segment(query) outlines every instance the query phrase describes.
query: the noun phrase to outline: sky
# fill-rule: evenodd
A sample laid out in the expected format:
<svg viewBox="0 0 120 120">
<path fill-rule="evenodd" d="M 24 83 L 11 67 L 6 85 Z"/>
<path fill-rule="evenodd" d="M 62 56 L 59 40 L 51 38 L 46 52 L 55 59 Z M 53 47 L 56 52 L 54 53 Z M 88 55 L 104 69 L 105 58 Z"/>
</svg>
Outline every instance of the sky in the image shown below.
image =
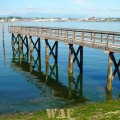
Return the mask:
<svg viewBox="0 0 120 120">
<path fill-rule="evenodd" d="M 65 18 L 69 17 L 72 18 L 79 18 L 98 17 L 120 17 L 120 0 L 0 0 L 0 16 L 5 16 L 5 17 L 9 16 L 13 16 L 30 17 L 47 17 L 56 18 L 54 17 Z"/>
</svg>

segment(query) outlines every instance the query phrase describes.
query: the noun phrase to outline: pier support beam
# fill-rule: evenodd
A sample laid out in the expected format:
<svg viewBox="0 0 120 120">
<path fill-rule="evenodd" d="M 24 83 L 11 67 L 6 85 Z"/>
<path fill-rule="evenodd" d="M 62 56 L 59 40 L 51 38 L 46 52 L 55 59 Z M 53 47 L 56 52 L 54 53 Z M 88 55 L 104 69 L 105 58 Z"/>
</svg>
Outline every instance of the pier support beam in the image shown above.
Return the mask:
<svg viewBox="0 0 120 120">
<path fill-rule="evenodd" d="M 117 72 L 119 80 L 120 78 L 120 73 L 119 68 L 120 64 L 120 60 L 119 59 L 118 64 L 116 60 L 113 52 L 109 52 L 109 54 L 108 58 L 109 56 L 108 61 L 108 76 L 106 88 L 106 91 L 109 92 L 112 90 L 112 82 Z M 112 62 L 114 65 L 115 69 L 112 73 Z"/>
<path fill-rule="evenodd" d="M 76 60 L 78 67 L 79 67 L 81 72 L 83 71 L 83 68 L 81 67 L 83 64 L 83 46 L 79 46 L 76 52 L 74 49 L 73 44 L 69 44 L 69 65 L 68 69 L 69 73 L 73 71 L 70 69 L 74 68 L 72 67 Z M 78 59 L 78 57 L 79 57 L 79 58 Z"/>
<path fill-rule="evenodd" d="M 11 42 L 13 54 L 13 62 L 18 54 L 18 58 L 19 56 L 19 44 L 18 35 L 15 35 L 13 32 L 12 34 Z"/>
<path fill-rule="evenodd" d="M 106 94 L 106 100 L 109 100 L 107 101 L 112 100 L 113 100 L 111 91 L 107 91 Z"/>
<path fill-rule="evenodd" d="M 21 46 L 21 51 L 24 52 L 24 45 L 26 47 L 27 51 L 28 52 L 29 52 L 29 48 L 28 41 L 29 37 L 26 35 L 23 37 L 21 34 L 20 37 L 21 41 L 22 39 Z"/>
<path fill-rule="evenodd" d="M 73 52 L 71 48 L 74 46 L 71 44 L 69 46 L 69 60 L 68 71 L 69 75 L 73 76 L 72 75 L 73 71 Z"/>
<path fill-rule="evenodd" d="M 46 46 L 45 49 L 45 53 L 48 60 L 51 55 L 52 55 L 54 59 L 56 64 L 57 64 L 58 60 L 58 41 L 55 41 L 55 42 L 52 47 L 50 45 L 48 41 L 48 39 L 45 39 Z M 48 51 L 49 49 L 49 53 Z"/>
<path fill-rule="evenodd" d="M 33 36 L 29 36 L 30 42 L 30 55 L 31 67 L 32 65 L 32 61 L 34 61 L 37 66 L 39 66 L 39 71 L 41 71 L 41 49 L 40 38 L 37 38 L 37 39 L 34 44 L 32 37 Z M 38 56 L 36 60 L 35 61 L 32 55 L 34 49 L 36 49 L 36 50 L 38 54 Z M 32 68 L 30 68 L 30 71 L 32 71 Z M 37 64 L 38 64 L 39 65 L 37 65 Z M 34 67 L 35 67 L 35 66 L 34 65 Z"/>
<path fill-rule="evenodd" d="M 22 43 L 21 35 L 19 33 L 17 37 L 18 37 L 18 48 L 21 53 L 23 52 L 22 49 L 23 44 Z"/>
<path fill-rule="evenodd" d="M 40 38 L 37 38 L 36 42 L 34 44 L 32 37 L 32 36 L 29 37 L 30 41 L 30 55 L 32 53 L 35 48 L 38 54 L 39 57 L 40 55 L 40 48 L 41 50 L 40 45 Z"/>
<path fill-rule="evenodd" d="M 23 50 L 23 46 L 25 46 L 27 50 L 27 52 L 29 51 L 29 46 L 28 46 L 28 37 L 26 35 L 24 37 L 21 34 L 18 34 L 17 36 L 12 33 L 12 40 L 11 40 L 11 44 L 12 44 L 12 50 L 16 49 L 16 46 L 18 50 L 21 52 L 25 51 Z M 17 45 L 17 46 L 16 45 Z"/>
<path fill-rule="evenodd" d="M 112 82 L 114 78 L 113 76 L 112 69 L 112 62 L 113 62 L 110 56 L 108 56 L 108 72 L 107 83 L 106 88 L 107 92 L 110 92 L 112 88 Z"/>
<path fill-rule="evenodd" d="M 45 39 L 46 44 L 45 45 L 45 57 L 46 63 L 48 63 L 50 55 L 49 56 L 49 52 L 48 49 L 49 51 L 48 41 L 49 40 Z"/>
<path fill-rule="evenodd" d="M 15 45 L 17 45 L 18 50 L 19 48 L 19 43 L 18 36 L 20 35 L 15 36 L 13 32 L 12 34 L 12 38 L 11 42 L 12 46 L 12 50 L 16 49 L 15 48 Z"/>
<path fill-rule="evenodd" d="M 68 72 L 69 86 L 69 97 L 73 96 L 72 95 L 72 90 L 74 90 L 74 97 L 82 98 L 83 94 L 82 90 L 83 86 L 83 47 L 81 46 L 78 47 L 77 52 L 75 51 L 73 45 L 71 44 L 69 44 L 69 59 Z M 74 78 L 73 71 L 73 66 L 76 60 L 78 67 L 80 71 L 79 70 L 79 74 L 77 78 L 75 76 Z M 75 86 L 74 87 L 74 88 L 71 87 Z"/>
<path fill-rule="evenodd" d="M 32 54 L 34 49 L 37 51 L 38 55 L 37 61 L 39 64 L 39 69 L 41 72 L 41 50 L 40 52 L 41 47 L 39 46 L 41 46 L 40 42 L 40 38 L 37 38 L 37 39 L 34 44 L 32 36 L 26 36 L 28 35 L 23 36 L 20 34 L 19 33 L 16 37 L 16 35 L 12 33 L 12 41 L 11 41 L 13 53 L 13 59 L 15 57 L 15 53 L 16 55 L 19 51 L 18 58 L 19 56 L 19 61 L 21 61 L 21 55 L 23 55 L 23 59 L 25 57 L 27 57 L 27 61 L 29 61 L 29 57 L 28 57 L 30 53 L 30 57 L 31 67 L 32 65 L 32 58 L 33 60 Z M 28 38 L 30 41 L 30 46 L 28 43 Z M 17 44 L 17 48 L 16 50 L 16 46 Z M 30 71 L 33 69 L 31 68 L 30 67 L 31 70 Z M 26 54 L 23 53 L 25 52 Z M 25 49 L 26 47 L 26 50 Z M 27 53 L 26 51 L 27 50 Z"/>
<path fill-rule="evenodd" d="M 51 47 L 47 39 L 45 39 L 45 44 L 46 42 L 45 47 L 45 57 L 46 71 L 46 83 L 48 79 L 48 77 L 54 76 L 53 77 L 56 79 L 54 80 L 58 80 L 58 64 L 57 66 L 58 60 L 58 41 L 55 41 L 54 45 Z M 50 65 L 49 63 L 49 59 L 52 54 L 52 58 L 53 57 L 55 61 L 54 65 Z"/>
</svg>

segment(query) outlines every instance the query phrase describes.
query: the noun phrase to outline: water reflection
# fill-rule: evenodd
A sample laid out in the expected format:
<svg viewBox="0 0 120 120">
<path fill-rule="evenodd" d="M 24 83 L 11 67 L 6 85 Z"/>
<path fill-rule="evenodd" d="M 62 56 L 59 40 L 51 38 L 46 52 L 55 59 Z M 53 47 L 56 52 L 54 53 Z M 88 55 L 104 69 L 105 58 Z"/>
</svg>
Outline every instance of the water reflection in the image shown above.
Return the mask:
<svg viewBox="0 0 120 120">
<path fill-rule="evenodd" d="M 4 65 L 6 62 L 6 56 L 5 49 L 4 36 L 4 23 L 2 21 L 2 39 L 3 47 L 3 51 L 4 61 Z"/>
<path fill-rule="evenodd" d="M 37 79 L 32 79 L 32 78 L 27 81 L 32 83 L 40 89 L 42 95 L 48 97 L 54 97 L 52 96 L 60 97 L 66 99 L 73 100 L 73 98 L 76 102 L 76 100 L 79 102 L 83 102 L 87 101 L 87 99 L 83 97 L 83 81 L 82 77 L 83 75 L 82 71 L 80 71 L 77 77 L 78 78 L 74 77 L 74 72 L 72 72 L 72 74 L 68 72 L 68 81 L 69 85 L 68 86 L 62 85 L 64 84 L 60 82 L 59 77 L 59 73 L 58 64 L 54 63 L 50 63 L 48 58 L 46 56 L 45 65 L 45 71 L 44 73 L 41 69 L 41 56 L 38 55 L 40 54 L 34 55 L 30 54 L 29 56 L 28 52 L 24 53 L 20 51 L 17 49 L 13 49 L 13 54 L 12 65 L 14 68 L 15 69 L 19 69 L 20 71 L 24 71 L 24 73 L 28 74 L 29 71 L 30 75 L 34 76 Z M 80 66 L 83 67 L 83 66 L 84 65 Z M 81 68 L 78 69 L 81 70 Z"/>
<path fill-rule="evenodd" d="M 20 68 L 21 71 L 28 72 L 30 73 L 30 79 L 27 81 L 32 83 L 35 85 L 39 88 L 43 95 L 60 97 L 63 98 L 72 100 L 73 99 L 76 101 L 80 102 L 84 102 L 88 100 L 83 96 L 83 47 L 81 46 L 78 47 L 77 52 L 75 50 L 73 45 L 71 44 L 69 44 L 69 56 L 68 75 L 68 86 L 63 84 L 59 78 L 59 72 L 60 74 L 58 63 L 58 44 L 57 40 L 51 47 L 51 44 L 49 44 L 48 40 L 45 40 L 46 43 L 45 48 L 45 60 L 42 62 L 46 61 L 45 62 L 44 70 L 42 70 L 40 45 L 40 38 L 37 38 L 37 40 L 34 44 L 33 38 L 31 35 L 30 37 L 26 36 L 22 37 L 21 35 L 17 35 L 17 37 L 16 38 L 14 34 L 12 34 L 12 42 L 13 58 L 12 62 L 14 66 L 15 69 Z M 111 78 L 112 71 L 112 66 L 110 62 L 109 61 L 108 68 L 107 88 L 111 87 L 110 88 L 110 92 L 106 91 L 106 99 L 108 100 L 113 100 L 111 91 L 112 79 L 114 78 Z M 112 61 L 110 61 L 114 63 L 115 69 L 113 73 L 114 76 L 117 72 L 119 76 L 119 70 L 120 60 L 117 64 L 114 57 L 112 53 L 111 55 Z M 77 76 L 73 68 L 74 63 L 75 61 L 78 67 Z M 50 57 L 53 57 L 54 61 L 54 63 L 51 63 L 49 60 Z M 28 38 L 30 41 L 30 46 L 28 44 Z M 36 78 L 35 80 L 31 78 L 34 76 Z M 26 47 L 24 48 L 23 49 L 23 44 Z M 25 51 L 25 50 L 27 50 L 26 54 Z M 30 47 L 30 51 L 29 48 L 29 46 Z M 16 45 L 17 43 L 17 47 Z"/>
<path fill-rule="evenodd" d="M 20 73 L 21 71 L 23 72 L 27 75 L 30 74 L 29 77 L 29 79 L 27 81 L 33 84 L 38 87 L 41 92 L 41 95 L 45 97 L 54 97 L 54 96 L 63 98 L 65 99 L 74 100 L 74 101 L 82 103 L 87 101 L 87 100 L 83 95 L 83 59 L 81 59 L 80 66 L 78 66 L 79 70 L 79 72 L 77 72 L 77 76 L 75 73 L 74 75 L 73 64 L 71 65 L 69 60 L 68 75 L 68 86 L 62 85 L 64 84 L 60 82 L 59 77 L 59 69 L 58 64 L 49 62 L 49 56 L 46 56 L 45 65 L 45 70 L 43 73 L 41 63 L 41 58 L 40 54 L 35 55 L 31 54 L 31 56 L 28 51 L 25 53 L 22 52 L 17 49 L 13 49 L 13 55 L 12 64 L 15 69 L 19 69 Z M 106 93 L 106 100 L 113 100 L 112 93 L 112 91 L 108 92 L 107 90 Z M 33 77 L 37 78 L 35 79 L 31 78 Z M 109 72 L 108 73 L 109 75 Z"/>
<path fill-rule="evenodd" d="M 83 77 L 82 79 L 83 75 L 79 72 L 79 73 L 75 78 L 73 72 L 71 75 L 70 73 L 68 74 L 69 84 L 69 97 L 77 100 L 82 101 L 86 100 L 87 99 L 83 97 Z"/>
</svg>

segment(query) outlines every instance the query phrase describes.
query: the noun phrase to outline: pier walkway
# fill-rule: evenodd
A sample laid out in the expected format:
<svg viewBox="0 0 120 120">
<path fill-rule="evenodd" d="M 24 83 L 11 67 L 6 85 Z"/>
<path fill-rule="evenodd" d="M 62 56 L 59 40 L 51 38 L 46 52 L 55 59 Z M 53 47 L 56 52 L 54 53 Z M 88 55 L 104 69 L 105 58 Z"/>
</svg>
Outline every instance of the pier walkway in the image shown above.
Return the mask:
<svg viewBox="0 0 120 120">
<path fill-rule="evenodd" d="M 87 46 L 93 48 L 101 49 L 107 51 L 120 53 L 120 32 L 102 31 L 97 30 L 79 29 L 61 28 L 43 27 L 37 27 L 19 26 L 9 26 L 9 32 L 12 33 L 17 34 L 21 34 L 31 36 L 35 36 L 40 38 L 52 40 L 64 42 L 66 44 L 76 44 L 80 46 Z"/>
</svg>

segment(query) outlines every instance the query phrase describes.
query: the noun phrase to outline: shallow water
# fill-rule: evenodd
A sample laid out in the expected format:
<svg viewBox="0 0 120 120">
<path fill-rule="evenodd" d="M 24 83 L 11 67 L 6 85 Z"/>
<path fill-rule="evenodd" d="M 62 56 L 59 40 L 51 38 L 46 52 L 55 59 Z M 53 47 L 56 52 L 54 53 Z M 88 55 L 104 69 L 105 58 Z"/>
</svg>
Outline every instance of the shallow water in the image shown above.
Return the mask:
<svg viewBox="0 0 120 120">
<path fill-rule="evenodd" d="M 11 34 L 8 33 L 8 26 L 12 23 L 5 23 L 5 30 L 4 41 L 5 45 L 3 48 L 2 35 L 2 31 L 0 28 L 0 114 L 9 113 L 22 112 L 39 110 L 48 108 L 61 107 L 76 102 L 82 104 L 83 102 L 87 103 L 91 102 L 104 101 L 110 99 L 118 99 L 120 96 L 120 82 L 117 73 L 113 81 L 113 85 L 111 95 L 108 96 L 106 93 L 107 70 L 108 68 L 108 55 L 103 53 L 105 51 L 84 47 L 83 62 L 83 70 L 82 79 L 77 80 L 80 73 L 79 69 L 76 63 L 74 64 L 73 77 L 69 77 L 68 72 L 68 55 L 69 51 L 68 46 L 60 42 L 58 50 L 58 65 L 54 67 L 54 59 L 50 56 L 48 74 L 50 75 L 53 68 L 55 68 L 54 73 L 46 82 L 46 71 L 47 65 L 45 62 L 45 41 L 41 39 L 41 73 L 38 73 L 39 65 L 34 67 L 31 72 L 30 67 L 30 58 L 27 62 L 22 59 L 20 64 L 19 57 L 19 52 L 13 60 L 13 55 L 11 43 Z M 119 27 L 120 23 L 116 22 L 117 23 L 105 22 L 65 22 L 34 22 L 29 23 L 25 22 L 13 23 L 13 25 L 26 25 L 33 26 L 56 27 L 72 28 L 89 29 L 102 30 L 113 31 L 120 31 Z M 33 57 L 35 61 L 38 57 L 36 51 L 33 51 Z M 120 55 L 115 53 L 116 60 L 120 59 Z M 69 82 L 72 84 L 72 90 L 70 90 Z M 32 58 L 32 65 L 36 64 L 35 63 Z M 72 91 L 72 97 L 70 97 L 70 91 Z M 52 40 L 49 44 L 53 44 Z M 56 68 L 58 70 L 58 74 L 57 72 Z M 77 46 L 74 48 L 77 49 Z"/>
</svg>

